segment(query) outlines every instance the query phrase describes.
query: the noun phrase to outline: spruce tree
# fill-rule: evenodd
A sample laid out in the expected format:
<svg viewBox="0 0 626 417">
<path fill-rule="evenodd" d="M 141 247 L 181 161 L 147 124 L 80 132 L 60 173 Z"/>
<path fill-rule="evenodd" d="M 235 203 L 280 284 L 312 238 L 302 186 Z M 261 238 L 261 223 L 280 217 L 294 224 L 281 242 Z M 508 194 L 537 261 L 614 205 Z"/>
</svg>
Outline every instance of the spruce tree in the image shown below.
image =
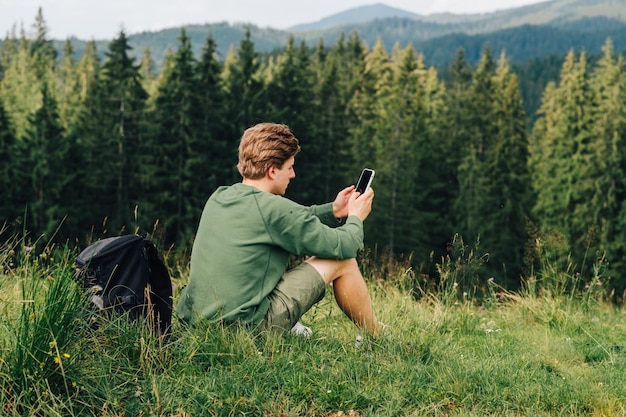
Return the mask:
<svg viewBox="0 0 626 417">
<path fill-rule="evenodd" d="M 443 133 L 439 142 L 441 146 L 442 158 L 444 162 L 439 165 L 440 181 L 448 186 L 439 189 L 442 207 L 441 224 L 448 224 L 448 236 L 444 237 L 445 241 L 434 250 L 440 253 L 441 249 L 445 247 L 444 254 L 449 248 L 455 233 L 463 234 L 464 230 L 461 226 L 461 216 L 457 207 L 457 202 L 459 198 L 462 179 L 459 174 L 459 168 L 466 150 L 471 142 L 472 106 L 471 87 L 473 71 L 466 59 L 464 50 L 459 48 L 448 70 L 451 75 L 451 79 L 447 84 L 443 114 L 441 118 Z"/>
<path fill-rule="evenodd" d="M 503 52 L 494 75 L 495 90 L 494 103 L 495 140 L 492 148 L 488 150 L 488 163 L 485 174 L 488 178 L 486 198 L 482 210 L 484 224 L 481 233 L 482 241 L 489 252 L 489 270 L 499 278 L 499 282 L 507 288 L 518 288 L 521 276 L 530 272 L 524 260 L 524 251 L 529 238 L 527 223 L 531 218 L 531 210 L 533 198 L 528 167 L 528 142 L 526 130 L 526 119 L 522 101 L 520 95 L 517 77 L 511 73 L 509 65 Z"/>
<path fill-rule="evenodd" d="M 4 78 L 5 71 L 9 66 L 13 58 L 17 55 L 19 43 L 16 34 L 16 29 L 14 25 L 11 31 L 7 33 L 5 37 L 0 46 L 0 81 Z"/>
<path fill-rule="evenodd" d="M 201 114 L 199 140 L 193 147 L 189 163 L 190 168 L 194 174 L 191 193 L 192 204 L 200 211 L 209 195 L 219 186 L 232 184 L 240 178 L 236 169 L 237 159 L 237 148 L 236 143 L 230 135 L 232 131 L 231 121 L 226 117 L 227 113 L 225 109 L 229 100 L 224 92 L 224 82 L 222 78 L 223 65 L 219 59 L 218 46 L 210 33 L 206 39 L 199 62 L 196 67 L 197 76 L 199 84 Z"/>
<path fill-rule="evenodd" d="M 189 169 L 189 161 L 192 156 L 192 148 L 197 148 L 202 118 L 198 80 L 195 73 L 196 60 L 193 56 L 190 39 L 183 28 L 179 39 L 180 45 L 174 56 L 174 63 L 165 82 L 159 89 L 155 104 L 154 121 L 156 127 L 155 138 L 148 147 L 144 147 L 144 153 L 152 157 L 143 166 L 151 200 L 154 205 L 149 206 L 150 217 L 160 219 L 164 224 L 168 240 L 173 241 L 189 238 L 195 230 L 199 217 L 198 212 L 202 207 L 190 201 L 190 188 L 197 175 Z"/>
<path fill-rule="evenodd" d="M 597 224 L 599 251 L 589 256 L 595 256 L 594 262 L 605 255 L 609 266 L 608 274 L 612 279 L 611 285 L 615 295 L 614 300 L 620 302 L 626 288 L 626 281 L 620 273 L 626 262 L 626 250 L 623 244 L 625 238 L 626 212 L 624 205 L 626 198 L 626 111 L 623 104 L 626 97 L 626 74 L 623 56 L 615 57 L 613 43 L 609 39 L 603 47 L 603 54 L 590 78 L 590 85 L 595 97 L 596 106 L 593 110 L 593 135 L 595 143 L 593 147 L 595 158 L 595 191 L 592 202 Z"/>
<path fill-rule="evenodd" d="M 285 51 L 278 58 L 277 63 L 271 76 L 271 80 L 267 85 L 267 92 L 266 96 L 269 103 L 268 116 L 269 120 L 288 125 L 292 131 L 299 139 L 302 151 L 296 158 L 296 169 L 301 170 L 304 174 L 293 181 L 288 190 L 288 196 L 304 204 L 313 204 L 326 200 L 327 196 L 324 192 L 323 168 L 325 167 L 324 160 L 328 151 L 325 137 L 317 134 L 315 123 L 311 123 L 310 112 L 313 101 L 313 74 L 309 65 L 309 57 L 304 45 L 297 49 L 294 45 L 294 38 L 290 36 Z"/>
<path fill-rule="evenodd" d="M 28 202 L 28 214 L 26 227 L 37 236 L 43 235 L 47 242 L 52 236 L 56 229 L 61 226 L 67 214 L 66 206 L 72 202 L 62 200 L 70 177 L 67 164 L 67 156 L 70 149 L 69 143 L 65 139 L 65 133 L 61 124 L 56 102 L 51 95 L 45 83 L 42 89 L 42 103 L 40 108 L 29 117 L 29 125 L 21 147 L 29 162 L 30 171 L 21 173 L 27 175 L 31 193 Z"/>
<path fill-rule="evenodd" d="M 415 261 L 425 273 L 434 273 L 434 261 L 438 262 L 446 253 L 447 243 L 454 233 L 452 208 L 456 191 L 456 166 L 450 166 L 448 159 L 452 151 L 446 131 L 447 109 L 445 103 L 446 90 L 434 68 L 429 68 L 420 75 L 419 115 L 421 120 L 419 130 L 416 134 L 417 148 L 416 162 L 417 168 L 413 200 L 417 211 L 411 251 Z"/>
<path fill-rule="evenodd" d="M 3 101 L 7 113 L 10 114 L 17 138 L 25 136 L 28 121 L 28 117 L 37 110 L 41 102 L 41 88 L 38 67 L 35 60 L 31 55 L 30 42 L 22 31 L 18 44 L 17 50 L 15 54 L 10 60 L 9 66 L 5 68 L 4 77 L 0 82 L 0 97 Z"/>
<path fill-rule="evenodd" d="M 49 61 L 53 61 L 56 59 L 57 53 L 52 41 L 48 39 L 47 35 L 48 33 L 48 29 L 47 24 L 43 15 L 43 10 L 39 6 L 37 15 L 33 24 L 33 28 L 36 34 L 35 38 L 30 45 L 32 55 L 38 55 L 41 57 L 46 57 Z"/>
<path fill-rule="evenodd" d="M 377 42 L 375 49 L 379 52 L 371 54 L 360 39 L 357 32 L 352 32 L 347 41 L 342 33 L 338 41 L 330 50 L 330 55 L 338 68 L 337 77 L 337 94 L 341 94 L 341 103 L 345 103 L 345 114 L 341 116 L 343 129 L 347 131 L 349 155 L 346 163 L 352 163 L 352 168 L 347 170 L 344 181 L 356 182 L 361 169 L 372 164 L 374 157 L 374 153 L 371 147 L 372 132 L 363 123 L 368 117 L 367 113 L 371 110 L 378 70 L 384 71 L 382 63 L 390 59 L 381 42 Z"/>
<path fill-rule="evenodd" d="M 157 77 L 155 74 L 155 64 L 149 45 L 146 45 L 144 49 L 140 65 L 140 73 L 144 88 L 148 94 L 149 97 L 154 97 L 156 92 L 156 81 Z"/>
<path fill-rule="evenodd" d="M 351 171 L 352 181 L 356 181 L 355 177 L 359 174 L 363 167 L 376 168 L 376 151 L 381 146 L 377 139 L 376 133 L 377 111 L 377 93 L 380 87 L 389 83 L 393 76 L 393 66 L 390 58 L 382 43 L 379 39 L 372 50 L 363 57 L 364 69 L 358 80 L 358 84 L 354 86 L 354 91 L 348 90 L 349 97 L 347 113 L 350 147 L 350 156 L 353 161 L 353 167 Z M 339 61 L 339 65 L 344 66 L 343 61 Z M 344 87 L 347 82 L 343 81 Z"/>
<path fill-rule="evenodd" d="M 373 187 L 375 191 L 384 188 L 385 171 L 390 170 L 379 163 L 387 165 L 379 156 L 383 146 L 382 141 L 388 135 L 380 135 L 385 129 L 379 125 L 385 121 L 379 113 L 380 90 L 393 84 L 393 65 L 389 56 L 380 40 L 369 53 L 361 58 L 364 66 L 364 71 L 353 86 L 346 80 L 342 80 L 345 89 L 353 88 L 348 105 L 348 122 L 350 150 L 350 154 L 354 164 L 351 173 L 354 185 L 362 169 L 367 167 L 375 170 L 377 174 Z M 371 217 L 364 225 L 366 229 L 365 235 L 367 244 L 373 246 L 378 244 L 383 248 L 388 246 L 390 241 L 385 216 L 385 209 L 372 210 Z M 340 65 L 354 67 L 359 65 L 355 62 L 350 64 L 344 63 L 352 61 L 344 50 L 344 46 L 340 42 L 337 49 Z M 387 206 L 379 196 L 377 191 L 376 201 L 377 206 L 382 207 Z M 340 81 L 345 77 L 344 73 Z"/>
<path fill-rule="evenodd" d="M 76 68 L 76 75 L 79 85 L 79 93 L 81 108 L 87 99 L 88 94 L 99 78 L 101 69 L 101 62 L 98 55 L 95 41 L 90 41 L 86 43 L 85 48 Z"/>
<path fill-rule="evenodd" d="M 571 51 L 564 61 L 558 85 L 550 85 L 544 94 L 538 120 L 535 126 L 531 143 L 531 170 L 533 174 L 533 184 L 537 197 L 534 211 L 541 226 L 545 229 L 553 229 L 564 237 L 570 248 L 575 264 L 580 267 L 590 244 L 589 233 L 597 226 L 592 204 L 597 172 L 594 148 L 597 144 L 593 137 L 593 104 L 594 98 L 589 87 L 589 75 L 586 58 L 582 53 L 578 61 Z"/>
<path fill-rule="evenodd" d="M 347 109 L 346 95 L 341 91 L 339 80 L 341 70 L 338 65 L 337 57 L 325 48 L 321 38 L 311 60 L 311 65 L 313 76 L 313 102 L 308 106 L 317 116 L 317 121 L 312 127 L 313 137 L 319 137 L 324 138 L 325 146 L 320 162 L 321 177 L 320 182 L 323 201 L 329 201 L 333 199 L 338 191 L 349 185 L 355 183 L 359 168 L 355 168 L 348 138 Z"/>
<path fill-rule="evenodd" d="M 85 180 L 86 194 L 85 193 L 86 220 L 92 225 L 105 224 L 102 233 L 110 232 L 116 234 L 126 231 L 134 231 L 137 226 L 134 216 L 141 210 L 142 187 L 139 165 L 137 158 L 142 136 L 146 131 L 144 123 L 144 110 L 147 94 L 143 88 L 139 68 L 128 53 L 132 49 L 123 30 L 117 38 L 110 43 L 102 69 L 88 88 L 85 102 L 78 127 L 78 135 L 84 148 L 86 163 L 89 167 Z M 96 195 L 98 199 L 86 197 Z"/>
<path fill-rule="evenodd" d="M 4 196 L 0 204 L 0 224 L 7 225 L 23 214 L 23 207 L 18 198 L 23 185 L 18 182 L 18 175 L 25 165 L 19 164 L 19 159 L 17 153 L 17 142 L 14 131 L 7 113 L 1 100 L 0 101 L 0 187 L 3 191 Z M 0 231 L 4 228 L 0 225 Z"/>
<path fill-rule="evenodd" d="M 264 81 L 261 76 L 261 66 L 258 54 L 254 48 L 254 43 L 251 39 L 251 33 L 249 27 L 237 50 L 233 50 L 226 60 L 224 73 L 225 81 L 225 92 L 230 98 L 227 102 L 225 120 L 229 121 L 231 127 L 228 135 L 231 139 L 231 146 L 237 148 L 239 139 L 245 129 L 261 121 L 266 121 L 266 104 L 263 98 L 264 88 Z"/>
<path fill-rule="evenodd" d="M 463 153 L 459 164 L 459 195 L 455 206 L 459 223 L 458 230 L 466 242 L 473 244 L 482 239 L 481 232 L 485 219 L 482 212 L 485 203 L 483 199 L 487 195 L 488 179 L 486 175 L 488 167 L 487 152 L 494 144 L 495 139 L 494 110 L 493 106 L 495 94 L 495 88 L 493 80 L 494 63 L 488 46 L 483 53 L 478 67 L 474 73 L 468 96 L 470 116 L 466 123 L 467 134 L 465 143 L 460 144 Z"/>
<path fill-rule="evenodd" d="M 485 256 L 484 275 L 492 276 L 503 285 L 510 287 L 517 286 L 522 269 L 524 250 L 527 241 L 526 224 L 531 198 L 527 165 L 527 143 L 524 112 L 518 89 L 516 77 L 512 75 L 504 53 L 496 68 L 488 45 L 474 74 L 468 97 L 472 116 L 469 120 L 468 141 L 462 149 L 465 153 L 461 160 L 459 175 L 460 190 L 456 206 L 460 232 L 464 239 L 478 251 L 475 256 Z"/>
<path fill-rule="evenodd" d="M 81 88 L 77 64 L 74 57 L 74 52 L 71 41 L 69 39 L 64 42 L 62 60 L 57 72 L 58 90 L 59 113 L 62 125 L 66 131 L 71 130 L 76 123 L 81 104 Z"/>
<path fill-rule="evenodd" d="M 40 79 L 46 78 L 46 76 L 51 71 L 53 71 L 56 63 L 57 53 L 52 41 L 47 38 L 48 28 L 45 20 L 43 16 L 43 12 L 40 6 L 33 26 L 36 36 L 30 43 L 30 52 L 33 59 L 33 65 Z"/>
<path fill-rule="evenodd" d="M 376 132 L 376 142 L 381 146 L 377 149 L 376 164 L 378 174 L 376 178 L 378 188 L 377 197 L 380 208 L 374 218 L 379 220 L 377 225 L 383 224 L 387 233 L 385 245 L 393 253 L 408 253 L 415 249 L 416 239 L 420 222 L 418 211 L 414 198 L 415 192 L 420 185 L 417 181 L 418 174 L 419 136 L 424 131 L 421 107 L 421 90 L 424 73 L 423 63 L 417 59 L 412 46 L 408 46 L 406 50 L 401 50 L 397 45 L 392 54 L 393 71 L 388 82 L 380 82 L 377 87 L 377 96 L 378 108 Z"/>
</svg>

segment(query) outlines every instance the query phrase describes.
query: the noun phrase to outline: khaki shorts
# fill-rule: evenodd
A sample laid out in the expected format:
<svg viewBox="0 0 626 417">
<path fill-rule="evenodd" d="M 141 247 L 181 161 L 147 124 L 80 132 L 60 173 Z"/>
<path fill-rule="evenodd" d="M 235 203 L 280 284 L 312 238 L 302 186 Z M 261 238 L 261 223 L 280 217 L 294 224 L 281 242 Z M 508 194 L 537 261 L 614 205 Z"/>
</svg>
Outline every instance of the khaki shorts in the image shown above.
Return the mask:
<svg viewBox="0 0 626 417">
<path fill-rule="evenodd" d="M 288 331 L 293 327 L 303 314 L 307 312 L 312 306 L 322 300 L 325 294 L 326 285 L 323 279 L 317 270 L 306 261 L 294 268 L 284 273 L 281 279 L 274 290 L 268 297 L 270 304 L 269 309 L 264 319 L 264 325 L 268 328 L 280 331 Z"/>
</svg>

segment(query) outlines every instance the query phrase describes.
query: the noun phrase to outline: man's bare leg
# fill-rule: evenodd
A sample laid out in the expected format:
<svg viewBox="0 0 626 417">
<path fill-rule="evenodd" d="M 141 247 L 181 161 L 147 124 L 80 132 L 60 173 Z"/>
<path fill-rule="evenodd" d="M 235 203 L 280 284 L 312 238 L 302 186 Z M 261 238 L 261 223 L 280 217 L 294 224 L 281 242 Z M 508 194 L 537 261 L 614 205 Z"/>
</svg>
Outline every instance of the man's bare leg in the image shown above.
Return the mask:
<svg viewBox="0 0 626 417">
<path fill-rule="evenodd" d="M 315 257 L 311 257 L 305 261 L 312 265 L 318 271 L 325 281 L 326 285 L 333 283 L 334 296 L 340 309 L 359 327 L 374 334 L 378 334 L 378 322 L 374 314 L 368 290 L 365 282 L 355 259 L 339 260 L 326 259 Z"/>
</svg>

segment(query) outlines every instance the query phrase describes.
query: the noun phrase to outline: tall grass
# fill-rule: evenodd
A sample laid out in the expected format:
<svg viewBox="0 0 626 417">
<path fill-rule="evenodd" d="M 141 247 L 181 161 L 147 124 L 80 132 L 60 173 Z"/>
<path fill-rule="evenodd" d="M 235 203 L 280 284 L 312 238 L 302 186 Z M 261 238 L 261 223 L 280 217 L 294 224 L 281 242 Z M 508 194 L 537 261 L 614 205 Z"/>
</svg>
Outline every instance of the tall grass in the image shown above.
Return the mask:
<svg viewBox="0 0 626 417">
<path fill-rule="evenodd" d="M 71 277 L 71 265 L 68 261 L 70 254 L 67 250 L 55 250 L 48 248 L 35 257 L 31 248 L 26 248 L 20 258 L 16 259 L 13 248 L 2 257 L 5 305 L 14 307 L 3 310 L 2 325 L 2 360 L 3 374 L 1 395 L 5 409 L 20 412 L 37 410 L 43 399 L 65 397 L 68 401 L 67 405 L 71 406 L 73 383 L 66 376 L 75 363 L 74 356 L 74 346 L 79 336 L 78 332 L 85 315 L 83 295 Z M 61 260 L 57 261 L 54 256 L 61 256 Z"/>
<path fill-rule="evenodd" d="M 86 301 L 73 281 L 72 254 L 63 248 L 26 252 L 5 247 L 0 255 L 3 270 L 0 285 L 2 304 L 0 311 L 0 414 L 8 416 L 34 415 L 93 416 L 337 416 L 342 415 L 365 416 L 551 416 L 626 415 L 626 383 L 622 374 L 626 363 L 626 314 L 605 301 L 602 291 L 604 259 L 599 256 L 582 276 L 576 276 L 576 268 L 538 271 L 535 281 L 527 280 L 521 292 L 508 292 L 490 280 L 481 290 L 459 292 L 458 287 L 473 288 L 482 258 L 476 248 L 454 255 L 438 264 L 441 280 L 431 287 L 411 265 L 411 260 L 365 254 L 361 260 L 379 319 L 387 324 L 383 334 L 356 347 L 357 329 L 344 317 L 332 299 L 332 291 L 302 319 L 315 332 L 310 339 L 249 330 L 241 327 L 212 324 L 187 328 L 174 321 L 171 337 L 166 341 L 152 334 L 149 324 L 114 316 L 93 327 L 85 310 Z M 186 260 L 169 259 L 177 296 L 189 273 Z M 580 291 L 559 291 L 549 273 L 579 281 Z"/>
</svg>

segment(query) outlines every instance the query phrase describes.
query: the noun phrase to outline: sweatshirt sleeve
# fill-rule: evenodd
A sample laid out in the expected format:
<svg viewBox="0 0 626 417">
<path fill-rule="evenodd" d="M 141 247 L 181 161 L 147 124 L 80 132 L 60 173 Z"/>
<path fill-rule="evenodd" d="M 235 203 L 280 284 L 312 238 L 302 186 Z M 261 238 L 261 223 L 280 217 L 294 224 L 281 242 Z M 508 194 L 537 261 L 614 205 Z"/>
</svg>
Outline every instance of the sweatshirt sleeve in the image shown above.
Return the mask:
<svg viewBox="0 0 626 417">
<path fill-rule="evenodd" d="M 334 204 L 331 202 L 321 205 L 314 205 L 307 208 L 322 221 L 321 222 L 326 225 L 332 227 L 337 227 L 345 223 L 345 219 L 337 219 L 334 215 L 332 206 Z"/>
<path fill-rule="evenodd" d="M 277 196 L 265 202 L 266 207 L 258 207 L 263 215 L 267 230 L 274 244 L 295 255 L 315 256 L 333 259 L 345 259 L 354 258 L 363 245 L 363 222 L 356 216 L 349 216 L 343 224 L 337 227 L 330 227 L 326 222 L 336 225 L 340 222 L 332 215 L 332 203 L 319 206 L 305 207 L 285 198 Z"/>
</svg>

